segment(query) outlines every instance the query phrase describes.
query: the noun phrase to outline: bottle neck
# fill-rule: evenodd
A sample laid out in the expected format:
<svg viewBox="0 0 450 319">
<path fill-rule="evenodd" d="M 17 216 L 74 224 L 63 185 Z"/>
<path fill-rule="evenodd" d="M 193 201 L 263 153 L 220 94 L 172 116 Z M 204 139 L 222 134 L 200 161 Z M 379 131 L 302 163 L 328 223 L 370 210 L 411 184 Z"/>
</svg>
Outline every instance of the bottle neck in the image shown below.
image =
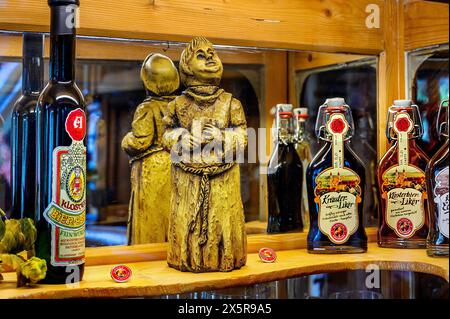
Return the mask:
<svg viewBox="0 0 450 319">
<path fill-rule="evenodd" d="M 43 35 L 39 34 L 25 33 L 23 36 L 23 53 L 22 64 L 23 68 L 22 75 L 22 95 L 38 94 L 41 91 L 43 86 L 44 70 L 43 47 Z"/>
<path fill-rule="evenodd" d="M 42 57 L 24 57 L 23 60 L 22 88 L 22 92 L 24 95 L 37 94 L 42 91 L 43 84 L 44 72 L 43 68 L 44 61 Z"/>
<path fill-rule="evenodd" d="M 66 6 L 63 5 L 51 7 L 51 21 L 50 44 L 50 80 L 57 82 L 73 82 L 75 78 L 76 31 L 74 18 L 76 13 L 73 12 L 73 6 Z"/>
<path fill-rule="evenodd" d="M 405 138 L 403 139 L 396 139 L 395 142 L 392 147 L 396 149 L 397 155 L 397 159 L 398 165 L 403 166 L 408 166 L 410 163 L 410 151 L 413 150 L 417 151 L 418 147 L 416 142 L 416 138 L 411 138 L 407 139 Z"/>
<path fill-rule="evenodd" d="M 291 119 L 286 119 L 280 118 L 278 122 L 278 134 L 277 132 L 278 143 L 285 144 L 292 142 L 292 136 Z"/>
<path fill-rule="evenodd" d="M 297 123 L 295 132 L 296 140 L 298 141 L 302 141 L 306 140 L 306 121 L 301 119 L 297 119 Z"/>
</svg>

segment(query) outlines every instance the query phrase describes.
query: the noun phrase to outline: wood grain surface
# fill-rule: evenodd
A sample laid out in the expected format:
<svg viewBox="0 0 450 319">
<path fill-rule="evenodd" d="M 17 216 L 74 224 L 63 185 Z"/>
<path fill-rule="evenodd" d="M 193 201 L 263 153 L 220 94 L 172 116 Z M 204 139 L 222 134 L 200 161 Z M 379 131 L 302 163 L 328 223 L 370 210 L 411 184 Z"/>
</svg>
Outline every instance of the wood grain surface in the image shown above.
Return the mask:
<svg viewBox="0 0 450 319">
<path fill-rule="evenodd" d="M 386 1 L 380 0 L 275 0 L 268 1 L 252 0 L 187 0 L 129 0 L 125 1 L 109 0 L 86 0 L 81 3 L 80 12 L 80 28 L 78 33 L 82 35 L 186 42 L 195 36 L 205 36 L 215 44 L 235 45 L 337 52 L 377 53 L 382 50 L 382 28 L 367 28 L 365 22 L 368 15 L 365 8 L 370 4 L 376 4 L 382 12 Z M 15 0 L 5 0 L 0 7 L 0 29 L 22 31 L 49 31 L 49 9 L 46 1 L 36 0 L 19 1 Z"/>
<path fill-rule="evenodd" d="M 303 249 L 277 251 L 278 258 L 276 262 L 272 264 L 262 263 L 256 253 L 249 254 L 247 265 L 241 269 L 227 273 L 205 273 L 201 274 L 183 273 L 168 267 L 165 261 L 156 261 L 133 263 L 126 264 L 132 269 L 133 277 L 129 282 L 120 284 L 113 281 L 110 277 L 110 271 L 113 265 L 90 266 L 86 267 L 84 279 L 81 283 L 70 286 L 64 285 L 40 285 L 30 288 L 15 288 L 15 274 L 6 274 L 4 282 L 0 283 L 0 298 L 81 298 L 138 297 L 146 297 L 203 290 L 209 290 L 242 285 L 248 285 L 316 273 L 346 270 L 364 269 L 369 264 L 376 264 L 383 270 L 392 270 L 413 271 L 437 275 L 449 281 L 449 269 L 448 258 L 432 258 L 427 256 L 425 250 L 413 250 L 380 248 L 372 242 L 367 253 L 346 255 L 315 255 L 309 254 Z"/>
<path fill-rule="evenodd" d="M 404 13 L 405 35 L 405 49 L 408 51 L 420 48 L 441 44 L 449 43 L 449 3 L 440 3 L 428 1 L 412 1 L 405 5 Z"/>
</svg>

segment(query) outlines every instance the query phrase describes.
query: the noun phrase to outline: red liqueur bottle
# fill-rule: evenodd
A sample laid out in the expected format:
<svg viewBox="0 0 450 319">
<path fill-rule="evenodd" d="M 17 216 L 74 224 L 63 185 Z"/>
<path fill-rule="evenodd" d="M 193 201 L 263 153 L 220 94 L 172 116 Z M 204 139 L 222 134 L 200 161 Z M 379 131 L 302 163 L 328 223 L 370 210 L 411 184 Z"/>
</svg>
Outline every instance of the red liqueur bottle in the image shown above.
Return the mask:
<svg viewBox="0 0 450 319">
<path fill-rule="evenodd" d="M 422 136 L 423 130 L 418 107 L 408 100 L 395 100 L 394 105 L 389 108 L 386 133 L 389 140 L 394 143 L 380 161 L 378 169 L 378 178 L 381 207 L 381 212 L 379 220 L 378 243 L 380 247 L 403 248 L 425 248 L 428 231 L 428 209 L 425 170 L 429 159 L 416 143 L 416 140 Z"/>
<path fill-rule="evenodd" d="M 439 115 L 442 111 L 446 111 L 447 119 L 445 123 L 440 123 L 437 121 L 438 131 L 445 139 L 445 143 L 429 162 L 426 173 L 427 180 L 430 216 L 430 227 L 427 242 L 427 254 L 432 257 L 449 256 L 449 133 L 449 120 L 448 99 L 441 104 L 439 111 Z M 438 115 L 438 119 L 441 117 Z"/>
</svg>

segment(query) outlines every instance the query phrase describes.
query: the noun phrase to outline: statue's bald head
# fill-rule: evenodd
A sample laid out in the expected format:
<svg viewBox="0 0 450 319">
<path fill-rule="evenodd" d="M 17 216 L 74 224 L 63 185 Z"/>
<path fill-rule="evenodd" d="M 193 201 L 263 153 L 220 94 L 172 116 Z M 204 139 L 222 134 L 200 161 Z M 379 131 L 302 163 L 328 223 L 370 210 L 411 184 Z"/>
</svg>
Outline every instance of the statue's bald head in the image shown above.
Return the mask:
<svg viewBox="0 0 450 319">
<path fill-rule="evenodd" d="M 219 85 L 223 71 L 223 67 L 221 61 L 217 55 L 212 43 L 204 37 L 195 37 L 188 45 L 182 53 L 180 61 L 180 74 L 183 84 L 188 87 L 190 86 L 209 85 Z"/>
<path fill-rule="evenodd" d="M 161 54 L 154 54 L 152 53 L 147 56 L 143 63 L 141 70 L 141 78 L 147 90 L 158 96 L 165 96 L 170 95 L 176 91 L 180 84 L 180 80 L 177 68 L 176 68 L 171 59 Z"/>
</svg>

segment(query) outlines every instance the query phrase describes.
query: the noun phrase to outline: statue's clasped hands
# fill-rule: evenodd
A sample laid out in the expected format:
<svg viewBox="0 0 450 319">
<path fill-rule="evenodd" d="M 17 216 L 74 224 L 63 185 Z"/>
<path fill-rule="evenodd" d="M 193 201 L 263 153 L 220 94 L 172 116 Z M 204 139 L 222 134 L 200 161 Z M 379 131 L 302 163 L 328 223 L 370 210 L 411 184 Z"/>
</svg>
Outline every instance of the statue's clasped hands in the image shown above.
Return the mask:
<svg viewBox="0 0 450 319">
<path fill-rule="evenodd" d="M 209 143 L 214 142 L 222 142 L 223 138 L 222 131 L 213 124 L 208 123 L 204 125 L 203 129 L 200 134 L 196 133 L 192 134 L 187 131 L 182 135 L 181 140 L 181 144 L 182 148 L 186 150 L 190 150 L 197 149 Z"/>
<path fill-rule="evenodd" d="M 202 133 L 204 138 L 207 142 L 214 141 L 222 141 L 222 131 L 218 128 L 212 124 L 208 123 L 209 124 L 205 124 L 204 128 Z"/>
</svg>

